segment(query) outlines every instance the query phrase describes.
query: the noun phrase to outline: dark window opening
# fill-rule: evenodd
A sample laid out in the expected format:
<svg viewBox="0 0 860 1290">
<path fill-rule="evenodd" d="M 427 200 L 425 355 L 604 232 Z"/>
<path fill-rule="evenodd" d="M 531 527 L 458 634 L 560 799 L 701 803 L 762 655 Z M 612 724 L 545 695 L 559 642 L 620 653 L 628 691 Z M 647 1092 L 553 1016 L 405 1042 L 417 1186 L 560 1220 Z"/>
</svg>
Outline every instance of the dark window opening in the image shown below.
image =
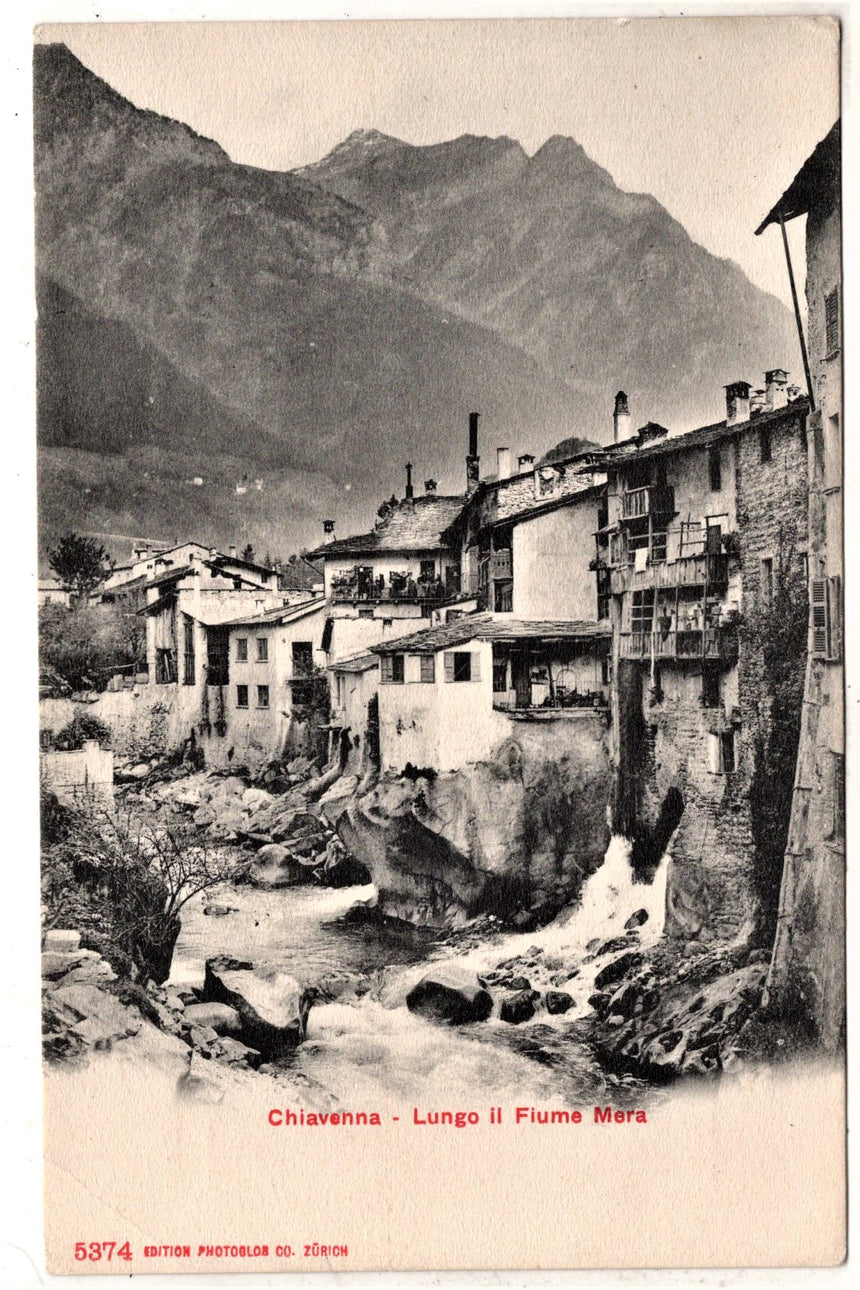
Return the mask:
<svg viewBox="0 0 860 1290">
<path fill-rule="evenodd" d="M 717 443 L 711 445 L 709 449 L 709 476 L 710 490 L 713 492 L 721 491 L 721 446 Z"/>
<path fill-rule="evenodd" d="M 364 619 L 372 619 L 374 616 L 374 612 L 372 608 L 359 608 L 358 613 L 358 617 Z"/>
<path fill-rule="evenodd" d="M 237 653 L 236 657 L 238 662 L 246 662 L 248 659 L 248 642 L 247 638 L 237 638 L 236 644 L 237 646 Z"/>
<path fill-rule="evenodd" d="M 771 427 L 767 426 L 762 426 L 759 431 L 760 453 L 760 459 L 761 463 L 771 462 L 772 456 Z"/>
<path fill-rule="evenodd" d="M 267 662 L 269 657 L 268 648 L 268 638 L 257 638 L 257 662 Z"/>
<path fill-rule="evenodd" d="M 773 576 L 773 558 L 764 558 L 761 562 L 761 581 L 762 603 L 764 607 L 771 607 L 773 600 L 774 587 Z"/>
<path fill-rule="evenodd" d="M 175 652 L 170 649 L 158 649 L 156 653 L 156 684 L 168 684 L 175 683 L 177 679 L 176 661 Z"/>
<path fill-rule="evenodd" d="M 392 678 L 393 683 L 403 683 L 405 679 L 405 654 L 396 654 L 392 656 Z"/>
<path fill-rule="evenodd" d="M 507 659 L 493 660 L 493 693 L 503 693 L 507 691 Z"/>
<path fill-rule="evenodd" d="M 184 669 L 183 680 L 185 685 L 195 685 L 195 672 L 194 623 L 186 617 L 184 623 Z"/>
<path fill-rule="evenodd" d="M 702 706 L 711 709 L 720 707 L 720 678 L 718 670 L 706 668 L 702 675 Z"/>
<path fill-rule="evenodd" d="M 720 768 L 721 773 L 727 773 L 735 771 L 735 748 L 734 731 L 729 730 L 721 733 L 719 736 Z"/>
<path fill-rule="evenodd" d="M 431 581 L 435 580 L 435 560 L 431 558 L 429 559 L 421 559 L 420 564 L 420 579 L 423 581 Z"/>
<path fill-rule="evenodd" d="M 238 708 L 248 708 L 249 704 L 249 689 L 248 685 L 237 685 L 236 692 L 236 704 Z"/>
<path fill-rule="evenodd" d="M 269 708 L 269 687 L 266 685 L 257 685 L 257 704 L 258 708 L 265 709 Z"/>
<path fill-rule="evenodd" d="M 453 656 L 453 680 L 456 682 L 467 682 L 471 681 L 471 653 L 467 652 L 455 652 Z"/>
<path fill-rule="evenodd" d="M 310 677 L 313 672 L 313 642 L 295 641 L 292 644 L 292 673 L 294 677 Z"/>
<path fill-rule="evenodd" d="M 513 604 L 512 605 L 513 587 L 512 582 L 496 581 L 494 585 L 494 611 L 498 613 L 503 613 L 512 612 Z"/>
</svg>

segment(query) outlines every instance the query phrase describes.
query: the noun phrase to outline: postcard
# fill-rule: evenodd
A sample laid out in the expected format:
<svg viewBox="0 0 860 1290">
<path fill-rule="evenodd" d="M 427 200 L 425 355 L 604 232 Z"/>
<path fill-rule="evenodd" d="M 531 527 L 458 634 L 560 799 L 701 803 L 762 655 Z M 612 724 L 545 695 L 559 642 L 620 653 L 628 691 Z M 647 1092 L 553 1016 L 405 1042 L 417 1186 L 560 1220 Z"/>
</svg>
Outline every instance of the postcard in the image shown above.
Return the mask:
<svg viewBox="0 0 860 1290">
<path fill-rule="evenodd" d="M 33 51 L 39 509 L 39 678 L 45 1238 L 51 1274 L 831 1266 L 845 1258 L 845 802 L 840 27 L 832 17 L 85 23 L 37 27 Z"/>
</svg>

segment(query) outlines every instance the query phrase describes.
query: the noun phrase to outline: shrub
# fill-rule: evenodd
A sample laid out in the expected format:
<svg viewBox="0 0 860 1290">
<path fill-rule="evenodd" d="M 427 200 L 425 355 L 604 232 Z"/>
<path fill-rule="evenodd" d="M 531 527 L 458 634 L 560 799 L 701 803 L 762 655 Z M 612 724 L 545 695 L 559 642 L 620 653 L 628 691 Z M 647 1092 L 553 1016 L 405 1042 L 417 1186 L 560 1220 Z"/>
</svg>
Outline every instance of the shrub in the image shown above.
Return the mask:
<svg viewBox="0 0 860 1290">
<path fill-rule="evenodd" d="M 173 951 L 181 926 L 180 911 L 190 898 L 232 877 L 235 865 L 225 854 L 209 851 L 192 828 L 182 825 L 163 825 L 79 809 L 60 816 L 43 798 L 43 819 L 48 819 L 52 827 L 43 834 L 42 895 L 46 926 L 74 926 L 81 930 L 84 944 L 104 955 L 120 975 L 162 983 L 169 975 Z"/>
<path fill-rule="evenodd" d="M 109 726 L 94 714 L 83 712 L 75 715 L 73 719 L 54 736 L 54 746 L 61 751 L 72 751 L 80 749 L 87 740 L 95 740 L 103 747 L 110 747 L 111 731 Z"/>
</svg>

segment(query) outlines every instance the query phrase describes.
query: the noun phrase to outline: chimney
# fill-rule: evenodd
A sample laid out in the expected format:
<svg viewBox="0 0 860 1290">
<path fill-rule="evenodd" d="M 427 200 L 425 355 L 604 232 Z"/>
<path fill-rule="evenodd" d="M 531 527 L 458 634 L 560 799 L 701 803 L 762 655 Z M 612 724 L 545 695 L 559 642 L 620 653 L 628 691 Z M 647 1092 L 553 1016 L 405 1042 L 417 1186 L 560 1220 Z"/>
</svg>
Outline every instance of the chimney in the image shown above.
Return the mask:
<svg viewBox="0 0 860 1290">
<path fill-rule="evenodd" d="M 218 556 L 218 549 L 213 547 L 209 549 L 209 559 L 215 560 Z"/>
<path fill-rule="evenodd" d="M 512 459 L 511 450 L 506 447 L 499 447 L 497 450 L 497 479 L 502 480 L 510 478 L 512 471 Z"/>
<path fill-rule="evenodd" d="M 467 474 L 466 492 L 469 496 L 477 489 L 480 481 L 480 458 L 478 454 L 478 423 L 480 412 L 469 412 L 469 452 L 466 463 L 467 467 Z"/>
<path fill-rule="evenodd" d="M 748 422 L 750 418 L 750 396 L 751 386 L 746 381 L 739 381 L 724 387 L 726 396 L 726 426 L 732 426 Z"/>
<path fill-rule="evenodd" d="M 407 462 L 405 467 L 406 473 L 406 483 L 405 496 L 407 500 L 412 500 L 414 496 L 414 490 L 412 482 L 412 462 Z"/>
<path fill-rule="evenodd" d="M 750 398 L 750 409 L 751 415 L 759 413 L 766 409 L 766 393 L 764 389 L 759 389 L 752 391 Z"/>
<path fill-rule="evenodd" d="M 535 455 L 528 453 L 519 455 L 518 460 L 518 468 L 520 473 L 529 472 L 533 466 L 535 459 Z"/>
<path fill-rule="evenodd" d="M 631 429 L 631 417 L 626 393 L 622 390 L 616 393 L 613 417 L 613 442 L 617 443 L 629 437 Z"/>
<path fill-rule="evenodd" d="M 324 534 L 328 537 L 332 537 L 335 530 L 335 520 L 331 519 L 325 519 L 323 522 L 323 526 Z"/>
<path fill-rule="evenodd" d="M 232 558 L 236 558 L 237 554 L 237 547 L 235 544 L 231 544 L 228 549 L 229 556 Z"/>
<path fill-rule="evenodd" d="M 437 481 L 434 479 L 428 479 L 424 481 L 425 494 L 435 494 L 437 489 Z"/>
<path fill-rule="evenodd" d="M 765 411 L 774 411 L 786 406 L 788 401 L 788 372 L 782 369 L 773 369 L 765 373 L 766 390 L 765 395 Z"/>
</svg>

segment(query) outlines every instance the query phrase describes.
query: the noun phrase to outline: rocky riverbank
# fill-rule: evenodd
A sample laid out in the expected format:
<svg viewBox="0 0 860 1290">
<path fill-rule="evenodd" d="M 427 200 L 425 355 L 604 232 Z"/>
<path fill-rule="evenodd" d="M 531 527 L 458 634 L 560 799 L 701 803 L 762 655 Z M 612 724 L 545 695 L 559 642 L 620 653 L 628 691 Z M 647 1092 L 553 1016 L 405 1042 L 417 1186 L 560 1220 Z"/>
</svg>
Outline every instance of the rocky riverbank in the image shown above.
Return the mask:
<svg viewBox="0 0 860 1290">
<path fill-rule="evenodd" d="M 305 976 L 291 949 L 258 954 L 253 902 L 290 899 L 289 889 L 366 883 L 368 875 L 335 831 L 357 797 L 359 785 L 301 760 L 270 770 L 268 788 L 239 776 L 155 765 L 141 775 L 124 769 L 120 808 L 158 823 L 183 818 L 195 834 L 229 853 L 234 883 L 201 897 L 206 961 L 193 985 L 135 981 L 126 963 L 113 963 L 91 931 L 48 931 L 43 959 L 46 1057 L 71 1062 L 124 1043 L 151 1025 L 180 1045 L 197 1080 L 208 1062 L 240 1072 L 290 1078 L 296 1049 L 304 1043 L 311 1012 L 336 1002 L 339 1009 L 361 1009 L 366 1000 L 478 1038 L 483 1031 L 543 1064 L 564 1062 L 566 1053 L 587 1051 L 608 1079 L 660 1085 L 675 1079 L 731 1072 L 781 1050 L 759 1018 L 767 956 L 739 945 L 684 943 L 662 937 L 665 871 L 649 885 L 633 874 L 626 845 L 616 839 L 596 873 L 585 880 L 572 911 L 541 926 L 532 909 L 527 919 L 484 912 L 427 942 L 422 965 L 413 953 L 384 968 L 378 956 L 355 970 L 355 962 Z M 405 927 L 345 893 L 339 931 L 328 935 L 335 955 L 350 931 Z M 412 804 L 421 782 L 411 781 L 404 793 Z M 231 929 L 242 917 L 247 928 L 238 941 Z"/>
</svg>

